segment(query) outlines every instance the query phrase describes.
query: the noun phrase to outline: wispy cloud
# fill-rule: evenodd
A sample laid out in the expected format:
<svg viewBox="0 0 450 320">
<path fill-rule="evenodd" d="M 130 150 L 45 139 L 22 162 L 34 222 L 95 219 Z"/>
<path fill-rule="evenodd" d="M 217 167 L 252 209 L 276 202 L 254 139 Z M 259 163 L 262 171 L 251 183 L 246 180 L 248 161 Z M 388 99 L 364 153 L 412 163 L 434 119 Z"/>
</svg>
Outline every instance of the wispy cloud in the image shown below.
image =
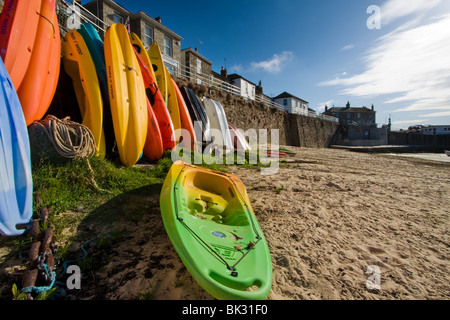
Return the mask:
<svg viewBox="0 0 450 320">
<path fill-rule="evenodd" d="M 340 94 L 362 97 L 370 97 L 388 95 L 392 97 L 386 102 L 391 104 L 400 103 L 407 106 L 396 111 L 450 110 L 450 61 L 448 54 L 450 47 L 450 14 L 447 14 L 426 24 L 405 28 L 399 28 L 394 31 L 379 38 L 366 54 L 363 60 L 366 64 L 366 70 L 359 74 L 341 79 L 339 78 L 321 83 L 320 85 L 339 85 L 344 87 Z M 387 12 L 382 11 L 383 19 L 387 17 L 391 20 L 428 8 L 441 2 L 437 0 L 423 1 L 415 1 L 391 0 L 386 3 Z M 400 3 L 407 7 L 411 5 L 409 9 L 401 9 Z"/>
<path fill-rule="evenodd" d="M 340 51 L 345 51 L 353 49 L 355 46 L 352 44 L 348 44 L 350 45 L 347 45 L 341 48 Z"/>
<path fill-rule="evenodd" d="M 420 119 L 399 120 L 393 120 L 392 123 L 392 129 L 396 130 L 397 129 L 406 128 L 410 126 L 420 125 L 424 125 L 428 123 L 429 121 L 429 119 L 424 119 L 420 118 Z"/>
<path fill-rule="evenodd" d="M 243 68 L 242 64 L 236 64 L 234 65 L 229 68 L 230 72 L 241 73 L 244 71 L 244 66 Z"/>
<path fill-rule="evenodd" d="M 432 113 L 421 115 L 421 117 L 445 117 L 450 116 L 450 111 L 446 111 L 442 112 L 438 112 Z"/>
<path fill-rule="evenodd" d="M 421 120 L 416 119 L 414 120 L 406 120 L 392 121 L 392 124 L 395 125 L 411 125 L 423 123 L 423 121 L 428 121 L 428 119 L 419 119 Z"/>
<path fill-rule="evenodd" d="M 274 54 L 270 59 L 258 62 L 252 62 L 250 65 L 250 71 L 262 71 L 274 74 L 281 72 L 294 57 L 294 54 L 290 51 L 285 51 L 279 54 Z"/>
<path fill-rule="evenodd" d="M 443 1 L 441 0 L 388 0 L 381 8 L 381 20 L 383 25 L 387 25 L 400 18 L 413 15 L 413 14 L 421 18 L 424 14 L 438 5 Z"/>
</svg>

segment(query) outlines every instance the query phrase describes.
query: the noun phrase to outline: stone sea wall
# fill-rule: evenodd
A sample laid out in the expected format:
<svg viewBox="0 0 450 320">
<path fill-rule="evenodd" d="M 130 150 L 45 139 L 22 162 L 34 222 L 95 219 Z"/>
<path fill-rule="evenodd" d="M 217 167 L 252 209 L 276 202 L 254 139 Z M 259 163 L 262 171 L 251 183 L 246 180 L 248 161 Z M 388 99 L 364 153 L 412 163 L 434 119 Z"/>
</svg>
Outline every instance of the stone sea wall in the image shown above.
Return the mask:
<svg viewBox="0 0 450 320">
<path fill-rule="evenodd" d="M 224 109 L 227 117 L 228 122 L 245 131 L 249 129 L 254 129 L 258 132 L 259 128 L 268 130 L 268 143 L 270 143 L 271 134 L 271 129 L 279 129 L 279 144 L 312 148 L 326 148 L 333 144 L 333 140 L 336 134 L 338 128 L 338 124 L 323 120 L 299 115 L 289 114 L 276 108 L 270 108 L 261 103 L 247 100 L 220 90 L 189 82 L 183 79 L 176 79 L 177 83 L 180 87 L 185 86 L 191 88 L 197 95 L 200 99 L 206 97 L 220 102 Z"/>
</svg>

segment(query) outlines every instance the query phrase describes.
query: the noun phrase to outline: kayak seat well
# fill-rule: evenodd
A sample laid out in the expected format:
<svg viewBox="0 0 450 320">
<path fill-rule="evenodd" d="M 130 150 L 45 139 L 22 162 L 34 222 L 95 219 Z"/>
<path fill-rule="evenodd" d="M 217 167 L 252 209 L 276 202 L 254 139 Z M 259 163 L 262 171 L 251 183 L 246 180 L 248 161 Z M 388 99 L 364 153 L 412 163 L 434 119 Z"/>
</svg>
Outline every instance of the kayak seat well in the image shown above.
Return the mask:
<svg viewBox="0 0 450 320">
<path fill-rule="evenodd" d="M 221 224 L 240 226 L 244 226 L 249 224 L 248 217 L 246 216 L 243 204 L 237 196 L 230 181 L 225 177 L 217 175 L 212 180 L 210 174 L 208 175 L 203 172 L 192 171 L 186 173 L 185 179 L 183 179 L 183 187 L 186 192 L 184 200 L 189 213 L 194 216 L 201 219 L 210 221 Z"/>
</svg>

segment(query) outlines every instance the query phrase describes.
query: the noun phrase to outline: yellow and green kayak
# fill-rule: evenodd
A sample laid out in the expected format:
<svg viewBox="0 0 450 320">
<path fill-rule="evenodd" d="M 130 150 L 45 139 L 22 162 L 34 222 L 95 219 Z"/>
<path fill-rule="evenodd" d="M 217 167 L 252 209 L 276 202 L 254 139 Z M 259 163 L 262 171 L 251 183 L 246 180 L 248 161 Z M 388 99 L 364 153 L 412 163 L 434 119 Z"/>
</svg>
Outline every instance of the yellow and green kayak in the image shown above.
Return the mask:
<svg viewBox="0 0 450 320">
<path fill-rule="evenodd" d="M 272 280 L 272 267 L 269 249 L 259 224 L 252 210 L 246 190 L 241 181 L 235 176 L 187 164 L 181 161 L 177 161 L 171 167 L 163 185 L 160 198 L 160 205 L 164 224 L 169 237 L 181 259 L 189 271 L 199 284 L 215 298 L 226 300 L 257 300 L 266 299 L 271 288 Z"/>
</svg>

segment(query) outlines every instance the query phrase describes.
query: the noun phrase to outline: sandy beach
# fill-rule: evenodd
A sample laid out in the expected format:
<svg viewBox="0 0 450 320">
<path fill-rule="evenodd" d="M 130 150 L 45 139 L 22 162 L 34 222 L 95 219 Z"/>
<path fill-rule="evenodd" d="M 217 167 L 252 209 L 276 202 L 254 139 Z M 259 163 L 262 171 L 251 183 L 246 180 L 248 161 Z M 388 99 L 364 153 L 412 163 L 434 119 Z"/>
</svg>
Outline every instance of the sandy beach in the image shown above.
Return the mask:
<svg viewBox="0 0 450 320">
<path fill-rule="evenodd" d="M 272 176 L 261 176 L 259 169 L 228 166 L 227 170 L 241 179 L 247 188 L 253 209 L 263 230 L 271 252 L 273 267 L 273 284 L 268 299 L 274 300 L 359 299 L 450 299 L 449 219 L 450 209 L 450 163 L 380 154 L 357 153 L 343 150 L 288 147 L 298 152 L 281 163 L 278 173 Z M 132 199 L 132 201 L 143 201 L 149 209 L 142 221 L 121 226 L 125 236 L 120 243 L 108 252 L 108 263 L 94 272 L 83 274 L 81 290 L 76 295 L 81 299 L 154 299 L 161 300 L 182 299 L 208 300 L 215 299 L 198 285 L 181 262 L 165 231 L 159 211 L 159 197 L 155 195 L 144 199 Z M 368 279 L 379 287 L 366 285 Z"/>
<path fill-rule="evenodd" d="M 450 181 L 450 164 L 411 158 L 403 158 L 378 154 L 365 154 L 339 150 L 290 148 L 298 152 L 295 156 L 287 158 L 276 175 L 262 177 L 258 168 L 247 169 L 237 166 L 229 166 L 229 171 L 239 177 L 246 186 L 254 210 L 268 242 L 273 261 L 273 284 L 269 299 L 295 300 L 300 299 L 450 299 L 449 231 Z M 85 298 L 133 299 L 146 292 L 154 299 L 213 299 L 193 279 L 178 257 L 166 234 L 157 207 L 155 213 L 148 217 L 146 225 L 130 226 L 129 239 L 117 247 L 118 257 L 109 263 L 103 274 L 96 275 L 96 283 L 103 289 L 87 294 Z M 366 282 L 372 274 L 367 273 L 369 266 L 379 266 L 379 289 L 368 289 Z M 156 206 L 158 199 L 150 199 Z"/>
</svg>

